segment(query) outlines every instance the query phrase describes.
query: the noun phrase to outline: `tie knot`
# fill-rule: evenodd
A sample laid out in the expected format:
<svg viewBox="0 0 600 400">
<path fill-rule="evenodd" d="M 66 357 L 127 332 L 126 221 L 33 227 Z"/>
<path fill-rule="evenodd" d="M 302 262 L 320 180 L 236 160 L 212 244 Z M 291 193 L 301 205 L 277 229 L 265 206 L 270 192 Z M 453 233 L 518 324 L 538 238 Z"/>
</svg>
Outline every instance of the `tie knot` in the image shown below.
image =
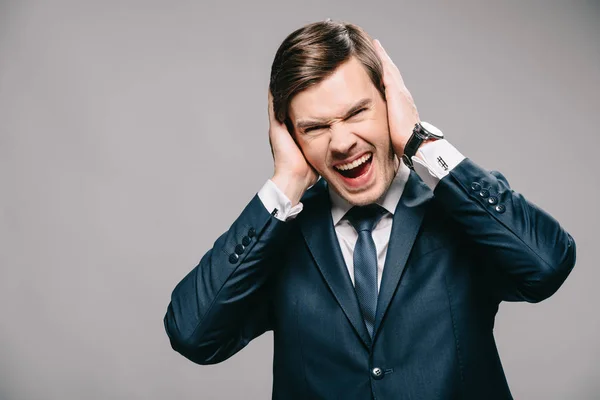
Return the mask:
<svg viewBox="0 0 600 400">
<path fill-rule="evenodd" d="M 354 206 L 346 215 L 346 217 L 353 226 L 357 232 L 363 231 L 367 231 L 371 232 L 374 227 L 376 226 L 379 221 L 385 214 L 386 210 L 377 204 L 370 204 L 366 206 Z"/>
</svg>

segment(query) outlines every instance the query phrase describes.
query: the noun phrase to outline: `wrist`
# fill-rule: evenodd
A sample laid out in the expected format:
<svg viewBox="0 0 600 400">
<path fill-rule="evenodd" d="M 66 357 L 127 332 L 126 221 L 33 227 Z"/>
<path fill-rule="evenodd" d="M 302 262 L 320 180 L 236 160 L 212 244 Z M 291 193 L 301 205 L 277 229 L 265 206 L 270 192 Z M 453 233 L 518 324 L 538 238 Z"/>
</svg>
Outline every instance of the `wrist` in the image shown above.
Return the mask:
<svg viewBox="0 0 600 400">
<path fill-rule="evenodd" d="M 438 139 L 431 138 L 422 142 L 418 148 L 416 154 L 415 152 L 415 157 L 419 158 L 419 159 L 423 160 L 423 158 L 420 152 L 418 151 L 428 144 L 437 141 Z"/>
<path fill-rule="evenodd" d="M 413 169 L 412 156 L 421 159 L 419 150 L 433 141 L 444 138 L 442 131 L 429 123 L 422 121 L 416 123 L 413 132 L 404 147 L 402 158 L 404 162 L 409 168 Z"/>
<path fill-rule="evenodd" d="M 287 198 L 291 201 L 292 207 L 298 204 L 302 196 L 306 190 L 310 185 L 306 183 L 306 179 L 300 177 L 296 177 L 291 175 L 279 174 L 276 173 L 271 179 L 271 180 L 277 187 L 280 191 L 284 193 Z"/>
</svg>

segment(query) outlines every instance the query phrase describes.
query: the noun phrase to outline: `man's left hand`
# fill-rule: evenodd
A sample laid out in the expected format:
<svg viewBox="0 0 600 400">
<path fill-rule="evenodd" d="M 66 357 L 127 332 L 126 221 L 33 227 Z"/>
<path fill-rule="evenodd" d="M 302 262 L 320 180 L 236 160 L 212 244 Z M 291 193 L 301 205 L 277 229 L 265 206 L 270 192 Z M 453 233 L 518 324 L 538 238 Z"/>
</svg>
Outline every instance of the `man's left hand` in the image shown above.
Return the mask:
<svg viewBox="0 0 600 400">
<path fill-rule="evenodd" d="M 391 140 L 395 153 L 399 158 L 403 155 L 405 146 L 412 133 L 415 124 L 420 121 L 417 109 L 411 94 L 406 87 L 402 77 L 398 68 L 393 62 L 379 41 L 375 39 L 373 42 L 378 56 L 383 64 L 383 81 L 385 88 L 385 92 L 389 127 Z"/>
</svg>

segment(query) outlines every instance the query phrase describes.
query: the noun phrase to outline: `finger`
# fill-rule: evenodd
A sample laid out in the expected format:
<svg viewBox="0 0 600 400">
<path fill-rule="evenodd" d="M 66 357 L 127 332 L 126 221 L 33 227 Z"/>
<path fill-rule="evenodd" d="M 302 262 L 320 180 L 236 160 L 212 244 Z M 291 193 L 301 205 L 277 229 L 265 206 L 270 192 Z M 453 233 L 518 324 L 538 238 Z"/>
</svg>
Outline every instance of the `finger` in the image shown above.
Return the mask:
<svg viewBox="0 0 600 400">
<path fill-rule="evenodd" d="M 269 144 L 271 153 L 273 158 L 275 157 L 272 141 L 270 135 L 269 138 Z"/>
<path fill-rule="evenodd" d="M 269 88 L 268 93 L 268 113 L 270 122 L 272 122 L 274 118 L 273 101 L 273 96 L 271 91 Z"/>
<path fill-rule="evenodd" d="M 381 60 L 384 65 L 385 66 L 389 67 L 391 65 L 389 64 L 394 65 L 393 62 L 387 52 L 383 47 L 378 39 L 375 39 L 374 42 L 376 51 Z"/>
<path fill-rule="evenodd" d="M 391 86 L 395 83 L 392 80 L 393 70 L 390 66 L 391 60 L 383 48 L 379 40 L 376 39 L 373 41 L 376 53 L 382 64 L 383 70 L 383 80 L 386 91 L 391 90 Z"/>
<path fill-rule="evenodd" d="M 275 157 L 273 143 L 273 130 L 274 122 L 273 124 L 274 119 L 273 102 L 273 97 L 270 88 L 268 90 L 268 109 L 269 125 L 270 127 L 268 131 L 269 133 L 268 137 L 270 149 L 272 154 L 273 158 Z"/>
<path fill-rule="evenodd" d="M 386 51 L 383 47 L 381 43 L 378 39 L 374 39 L 373 43 L 374 42 L 376 50 L 382 58 L 390 59 L 389 58 L 389 56 Z M 386 60 L 381 60 L 384 61 Z"/>
<path fill-rule="evenodd" d="M 374 39 L 374 46 L 379 57 L 382 62 L 384 70 L 384 78 L 387 74 L 387 79 L 390 80 L 390 83 L 397 83 L 401 86 L 404 82 L 400 72 L 398 68 L 393 61 L 381 44 L 381 43 L 378 39 Z M 393 80 L 396 82 L 391 82 Z"/>
</svg>

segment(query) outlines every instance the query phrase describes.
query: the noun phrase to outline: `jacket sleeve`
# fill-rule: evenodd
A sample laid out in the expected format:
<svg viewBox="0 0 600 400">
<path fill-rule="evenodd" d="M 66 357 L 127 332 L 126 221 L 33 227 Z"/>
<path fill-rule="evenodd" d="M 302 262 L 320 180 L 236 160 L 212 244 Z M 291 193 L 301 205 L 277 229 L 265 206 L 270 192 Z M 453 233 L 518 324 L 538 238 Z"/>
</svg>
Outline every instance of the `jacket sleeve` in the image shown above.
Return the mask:
<svg viewBox="0 0 600 400">
<path fill-rule="evenodd" d="M 278 220 L 268 213 L 257 195 L 251 201 L 227 231 L 217 239 L 212 248 L 202 258 L 200 262 L 174 289 L 163 321 L 172 348 L 197 364 L 214 364 L 227 359 L 247 345 L 252 339 L 272 328 L 269 291 L 273 270 L 277 267 L 274 258 L 289 229 L 289 224 Z"/>
<path fill-rule="evenodd" d="M 484 170 L 467 158 L 451 170 L 449 174 L 440 181 L 434 192 L 435 199 L 466 235 L 468 239 L 477 249 L 482 258 L 482 274 L 490 284 L 491 293 L 497 300 L 539 302 L 554 294 L 565 280 L 574 266 L 576 257 L 576 249 L 574 240 L 553 217 L 527 200 L 520 194 L 511 189 L 505 177 L 499 172 Z"/>
</svg>

